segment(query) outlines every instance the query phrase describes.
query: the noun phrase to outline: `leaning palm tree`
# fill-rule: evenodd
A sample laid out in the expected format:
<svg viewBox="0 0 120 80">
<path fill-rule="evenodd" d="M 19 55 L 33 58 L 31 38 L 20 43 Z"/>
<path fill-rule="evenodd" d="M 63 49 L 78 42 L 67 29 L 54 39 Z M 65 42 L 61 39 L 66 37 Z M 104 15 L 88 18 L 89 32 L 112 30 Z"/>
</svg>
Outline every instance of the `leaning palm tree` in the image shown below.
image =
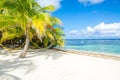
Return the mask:
<svg viewBox="0 0 120 80">
<path fill-rule="evenodd" d="M 0 17 L 1 19 L 0 23 L 1 27 L 0 29 L 4 32 L 5 28 L 7 28 L 9 32 L 10 27 L 11 28 L 12 28 L 16 30 L 16 26 L 20 27 L 21 31 L 22 29 L 21 34 L 25 33 L 23 34 L 27 37 L 26 38 L 24 49 L 22 53 L 20 55 L 21 58 L 24 58 L 26 56 L 30 41 L 31 38 L 32 40 L 32 38 L 34 34 L 35 33 L 31 33 L 31 28 L 35 32 L 37 33 L 37 37 L 42 41 L 42 39 L 45 35 L 46 28 L 47 26 L 50 22 L 50 16 L 48 12 L 54 10 L 54 7 L 53 6 L 49 6 L 42 8 L 40 6 L 35 0 L 23 0 L 25 1 L 21 0 L 2 0 L 2 2 L 0 2 L 1 6 L 0 7 L 1 14 L 0 15 L 1 16 L 3 17 Z M 19 37 L 18 34 L 17 35 L 13 35 L 12 38 L 10 35 L 10 39 L 11 39 L 17 36 Z M 2 41 L 3 41 L 8 38 L 8 37 L 1 40 Z M 7 35 L 5 34 L 1 34 L 5 36 Z"/>
</svg>

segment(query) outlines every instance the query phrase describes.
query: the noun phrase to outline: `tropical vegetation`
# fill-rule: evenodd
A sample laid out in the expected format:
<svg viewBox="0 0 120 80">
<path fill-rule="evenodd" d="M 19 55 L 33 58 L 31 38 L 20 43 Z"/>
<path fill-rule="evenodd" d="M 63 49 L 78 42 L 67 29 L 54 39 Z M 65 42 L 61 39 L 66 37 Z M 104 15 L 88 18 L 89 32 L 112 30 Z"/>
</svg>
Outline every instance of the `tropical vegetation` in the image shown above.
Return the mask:
<svg viewBox="0 0 120 80">
<path fill-rule="evenodd" d="M 24 49 L 22 53 L 20 55 L 21 58 L 23 58 L 26 56 L 29 46 L 31 46 L 35 48 L 43 48 L 45 49 L 50 48 L 56 46 L 64 46 L 64 41 L 63 37 L 64 33 L 61 27 L 60 27 L 62 23 L 61 20 L 56 17 L 52 16 L 51 17 L 51 12 L 54 11 L 54 6 L 50 5 L 45 7 L 41 7 L 35 0 L 3 0 L 1 1 L 0 2 L 0 44 L 3 48 L 10 49 L 10 48 L 5 48 L 10 46 L 11 47 L 10 44 L 14 45 L 14 48 L 19 47 L 24 47 Z"/>
</svg>

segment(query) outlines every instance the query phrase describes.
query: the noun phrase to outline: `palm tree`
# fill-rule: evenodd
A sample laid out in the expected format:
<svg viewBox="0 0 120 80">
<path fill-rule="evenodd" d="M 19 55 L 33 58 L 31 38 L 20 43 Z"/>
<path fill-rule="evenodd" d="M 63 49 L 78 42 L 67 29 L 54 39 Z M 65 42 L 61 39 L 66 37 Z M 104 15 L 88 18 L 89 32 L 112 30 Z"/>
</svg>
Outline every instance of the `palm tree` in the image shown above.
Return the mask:
<svg viewBox="0 0 120 80">
<path fill-rule="evenodd" d="M 7 28 L 11 29 L 9 28 L 11 27 L 16 30 L 15 27 L 17 26 L 21 28 L 24 33 L 26 37 L 26 39 L 24 49 L 22 53 L 20 55 L 21 58 L 24 58 L 26 56 L 30 41 L 31 38 L 32 40 L 32 36 L 30 30 L 32 29 L 36 32 L 39 39 L 42 40 L 43 36 L 45 36 L 45 33 L 47 25 L 50 23 L 50 16 L 48 12 L 54 10 L 54 7 L 53 6 L 49 6 L 42 8 L 40 6 L 35 0 L 23 0 L 25 1 L 21 0 L 2 0 L 0 3 L 1 4 L 0 9 L 1 13 L 0 16 L 2 16 L 2 18 L 0 17 L 1 19 L 0 24 L 2 27 L 0 29 L 3 30 L 6 28 Z M 16 35 L 15 35 L 10 38 L 12 38 L 16 37 Z M 9 24 L 6 23 L 10 22 L 9 23 Z M 3 40 L 5 40 L 4 38 Z"/>
<path fill-rule="evenodd" d="M 50 22 L 52 22 L 48 25 L 49 29 L 47 29 L 46 33 L 47 35 L 45 40 L 44 43 L 46 46 L 46 40 L 47 42 L 53 44 L 49 47 L 53 46 L 57 46 L 55 45 L 60 46 L 64 46 L 64 38 L 63 40 L 64 33 L 61 26 L 62 23 L 61 20 L 55 17 L 50 17 Z"/>
<path fill-rule="evenodd" d="M 42 50 L 44 50 L 58 46 L 62 46 L 63 48 L 64 44 L 64 38 L 63 40 L 64 33 L 61 26 L 62 23 L 60 19 L 56 18 L 57 17 L 50 16 L 50 22 L 47 26 L 46 31 L 46 35 L 45 35 L 43 39 L 42 37 L 42 42 L 39 40 L 35 38 L 33 38 L 33 43 L 34 41 L 33 45 L 34 44 L 36 48 L 45 48 Z"/>
</svg>

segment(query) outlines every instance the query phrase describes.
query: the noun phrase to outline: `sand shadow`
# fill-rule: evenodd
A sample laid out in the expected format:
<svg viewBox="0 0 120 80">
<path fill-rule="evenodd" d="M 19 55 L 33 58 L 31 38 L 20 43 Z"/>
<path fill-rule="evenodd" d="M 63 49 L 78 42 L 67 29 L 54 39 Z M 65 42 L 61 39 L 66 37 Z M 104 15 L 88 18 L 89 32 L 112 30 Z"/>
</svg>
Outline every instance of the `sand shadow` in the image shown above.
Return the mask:
<svg viewBox="0 0 120 80">
<path fill-rule="evenodd" d="M 13 75 L 4 73 L 0 73 L 0 80 L 21 80 L 21 79 Z"/>
<path fill-rule="evenodd" d="M 26 70 L 27 68 L 26 73 L 31 71 L 35 68 L 31 67 L 31 66 L 35 66 L 34 65 L 30 60 L 26 60 L 17 58 L 13 58 L 15 59 L 3 60 L 0 62 L 0 80 L 20 80 L 22 79 L 14 75 L 8 73 L 15 70 L 19 68 L 20 69 L 21 68 L 25 68 Z M 34 68 L 32 69 L 30 68 Z"/>
<path fill-rule="evenodd" d="M 28 52 L 30 53 L 25 57 L 28 58 L 29 58 L 37 56 L 45 56 L 46 58 L 44 59 L 48 59 L 49 57 L 53 59 L 54 60 L 56 60 L 65 55 L 68 55 L 59 51 L 51 50 L 42 51 L 37 49 L 34 50 L 29 50 Z"/>
<path fill-rule="evenodd" d="M 46 60 L 47 59 L 50 57 L 55 60 L 58 59 L 64 55 L 68 55 L 67 54 L 60 52 L 62 51 L 54 50 L 45 50 L 45 51 L 38 49 L 29 49 L 27 52 L 26 58 L 30 58 L 38 56 L 46 56 Z M 9 56 L 9 54 L 13 56 L 17 56 L 15 55 L 19 56 L 18 53 L 19 55 L 22 51 L 23 50 L 14 50 L 0 54 L 1 55 Z M 18 54 L 16 54 L 17 52 Z M 1 51 L 2 51 L 2 50 L 1 49 Z"/>
<path fill-rule="evenodd" d="M 44 56 L 46 61 L 48 58 L 53 58 L 51 59 L 56 60 L 65 55 L 68 55 L 59 51 L 49 50 L 45 51 L 41 51 L 37 49 L 38 50 L 29 50 L 27 55 L 25 59 L 18 58 L 20 52 L 21 54 L 21 51 L 14 51 L 7 54 L 7 56 L 11 55 L 9 56 L 15 56 L 13 57 L 12 58 L 7 60 L 1 59 L 0 62 L 0 80 L 22 80 L 21 78 L 15 75 L 11 74 L 10 73 L 15 70 L 19 69 L 23 68 L 21 69 L 25 69 L 26 72 L 23 73 L 26 74 L 32 71 L 36 68 L 36 64 L 35 66 L 30 59 L 31 58 Z M 2 56 L 5 55 L 4 53 Z"/>
</svg>

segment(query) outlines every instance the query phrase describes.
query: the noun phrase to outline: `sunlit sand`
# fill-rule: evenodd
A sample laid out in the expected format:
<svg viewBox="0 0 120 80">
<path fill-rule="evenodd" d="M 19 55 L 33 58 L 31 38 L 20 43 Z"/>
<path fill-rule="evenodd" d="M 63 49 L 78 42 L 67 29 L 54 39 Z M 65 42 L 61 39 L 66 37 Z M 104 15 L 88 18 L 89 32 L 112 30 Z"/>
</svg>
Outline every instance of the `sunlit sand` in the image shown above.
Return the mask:
<svg viewBox="0 0 120 80">
<path fill-rule="evenodd" d="M 19 58 L 18 57 L 21 51 L 22 50 L 18 50 L 16 51 L 9 52 L 4 53 L 0 53 L 0 80 L 120 80 L 120 61 L 118 60 L 102 58 L 98 57 L 83 55 L 80 53 L 84 53 L 83 52 L 79 52 L 80 54 L 74 54 L 71 52 L 65 52 L 52 50 L 48 50 L 44 52 L 40 52 L 40 50 L 29 50 L 26 58 L 23 59 Z"/>
</svg>

